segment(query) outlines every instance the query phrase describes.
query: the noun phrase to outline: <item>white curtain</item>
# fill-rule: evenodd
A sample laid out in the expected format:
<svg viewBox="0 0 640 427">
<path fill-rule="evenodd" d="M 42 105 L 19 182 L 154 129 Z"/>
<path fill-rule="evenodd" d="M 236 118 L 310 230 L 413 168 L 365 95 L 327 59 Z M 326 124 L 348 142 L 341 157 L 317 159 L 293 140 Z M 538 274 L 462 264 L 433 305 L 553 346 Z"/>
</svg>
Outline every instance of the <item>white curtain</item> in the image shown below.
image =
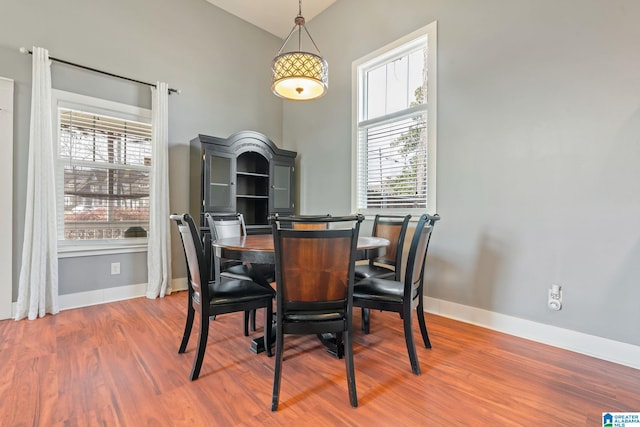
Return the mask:
<svg viewBox="0 0 640 427">
<path fill-rule="evenodd" d="M 48 313 L 54 314 L 58 313 L 58 272 L 55 183 L 55 152 L 52 125 L 51 82 L 50 60 L 46 49 L 33 47 L 32 89 L 26 206 L 22 261 L 19 282 L 19 289 L 15 319 L 43 317 Z"/>
<path fill-rule="evenodd" d="M 148 282 L 146 296 L 151 299 L 164 296 L 171 293 L 170 243 L 169 196 L 168 155 L 168 84 L 163 82 L 158 82 L 156 88 L 152 87 L 152 163 L 150 181 L 150 211 L 148 241 Z"/>
</svg>

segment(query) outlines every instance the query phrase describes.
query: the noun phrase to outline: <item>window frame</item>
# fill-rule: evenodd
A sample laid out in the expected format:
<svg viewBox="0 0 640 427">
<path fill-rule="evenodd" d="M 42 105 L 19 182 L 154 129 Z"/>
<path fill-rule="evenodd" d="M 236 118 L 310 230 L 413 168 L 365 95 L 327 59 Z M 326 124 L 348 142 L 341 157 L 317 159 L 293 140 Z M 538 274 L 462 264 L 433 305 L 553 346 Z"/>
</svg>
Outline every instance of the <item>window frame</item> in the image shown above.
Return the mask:
<svg viewBox="0 0 640 427">
<path fill-rule="evenodd" d="M 398 213 L 409 214 L 420 214 L 425 212 L 425 208 L 363 208 L 358 205 L 359 192 L 359 125 L 372 120 L 363 120 L 366 102 L 364 74 L 369 70 L 406 54 L 421 39 L 426 38 L 428 52 L 426 65 L 427 69 L 428 88 L 425 102 L 427 115 L 427 203 L 426 212 L 433 214 L 437 212 L 436 203 L 436 182 L 437 134 L 437 20 L 352 62 L 352 132 L 351 211 L 370 216 L 383 213 L 388 214 Z M 397 115 L 402 115 L 413 107 L 409 107 Z M 391 113 L 387 117 L 395 114 Z"/>
<path fill-rule="evenodd" d="M 58 108 L 67 108 L 93 114 L 104 115 L 121 119 L 152 124 L 152 113 L 150 109 L 60 90 L 52 89 L 52 120 L 54 143 L 56 179 L 56 190 L 63 188 L 64 177 L 60 170 L 60 160 L 58 159 L 60 122 Z M 56 207 L 58 234 L 58 248 L 59 258 L 142 252 L 147 251 L 148 237 L 142 237 L 118 239 L 68 240 L 64 239 L 64 194 L 56 194 Z"/>
</svg>

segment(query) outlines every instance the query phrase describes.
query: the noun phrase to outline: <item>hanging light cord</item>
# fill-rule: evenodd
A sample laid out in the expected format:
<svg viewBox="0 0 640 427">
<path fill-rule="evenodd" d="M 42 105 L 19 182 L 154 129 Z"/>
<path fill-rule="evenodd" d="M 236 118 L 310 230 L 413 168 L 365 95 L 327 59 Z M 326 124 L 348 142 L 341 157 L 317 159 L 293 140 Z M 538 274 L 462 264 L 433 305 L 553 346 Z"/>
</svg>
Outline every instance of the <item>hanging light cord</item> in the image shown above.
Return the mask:
<svg viewBox="0 0 640 427">
<path fill-rule="evenodd" d="M 280 55 L 285 46 L 288 42 L 296 29 L 298 29 L 299 42 L 298 43 L 298 51 L 301 51 L 301 41 L 302 27 L 311 41 L 317 52 L 320 56 L 320 51 L 310 34 L 306 27 L 305 23 L 305 19 L 302 15 L 301 10 L 301 4 L 302 0 L 299 0 L 299 12 L 294 20 L 295 24 L 276 55 Z"/>
</svg>

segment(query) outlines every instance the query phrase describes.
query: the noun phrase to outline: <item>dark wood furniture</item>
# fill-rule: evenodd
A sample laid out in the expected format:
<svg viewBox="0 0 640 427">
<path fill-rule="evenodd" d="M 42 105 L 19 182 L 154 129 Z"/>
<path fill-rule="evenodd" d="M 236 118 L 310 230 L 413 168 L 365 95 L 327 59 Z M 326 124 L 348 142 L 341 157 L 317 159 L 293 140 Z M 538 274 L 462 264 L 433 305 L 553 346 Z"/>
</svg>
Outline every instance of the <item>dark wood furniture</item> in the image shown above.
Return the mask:
<svg viewBox="0 0 640 427">
<path fill-rule="evenodd" d="M 242 131 L 225 138 L 203 135 L 199 135 L 191 141 L 190 154 L 190 211 L 201 227 L 206 227 L 204 220 L 204 212 L 233 213 L 243 214 L 248 234 L 271 232 L 267 219 L 269 215 L 277 213 L 290 215 L 294 212 L 295 184 L 294 180 L 296 152 L 280 149 L 267 136 L 251 131 Z"/>
<path fill-rule="evenodd" d="M 386 247 L 386 251 L 384 255 L 374 258 L 370 258 L 366 264 L 360 265 L 356 265 L 355 272 L 355 280 L 357 281 L 370 277 L 392 279 L 397 281 L 401 281 L 401 268 L 405 238 L 409 222 L 411 215 L 385 215 L 379 214 L 375 216 L 372 232 L 372 236 L 384 237 L 390 241 L 390 245 Z M 362 328 L 365 333 L 369 333 L 369 324 L 370 312 L 368 308 L 362 308 Z"/>
<path fill-rule="evenodd" d="M 274 241 L 272 235 L 260 234 L 262 235 L 248 235 L 244 237 L 233 237 L 224 239 L 220 239 L 212 242 L 215 263 L 219 263 L 221 259 L 232 259 L 252 263 L 275 264 Z M 381 256 L 385 251 L 386 246 L 390 244 L 389 240 L 380 237 L 364 236 L 358 236 L 357 245 L 356 259 L 361 260 Z M 337 357 L 341 357 L 342 351 L 338 343 L 328 338 L 323 341 L 329 353 Z M 264 340 L 260 339 L 254 339 L 251 343 L 251 351 L 258 353 L 264 351 Z"/>
<path fill-rule="evenodd" d="M 231 259 L 256 263 L 275 264 L 274 244 L 273 237 L 270 233 L 266 235 L 248 235 L 244 237 L 235 237 L 220 239 L 211 243 L 213 247 L 216 258 Z M 379 256 L 385 252 L 386 248 L 390 243 L 387 239 L 379 237 L 367 236 L 358 236 L 356 259 L 361 260 Z"/>
<path fill-rule="evenodd" d="M 400 281 L 401 266 L 404 242 L 409 222 L 411 215 L 381 215 L 379 214 L 375 216 L 372 232 L 372 236 L 387 238 L 391 242 L 386 248 L 386 252 L 382 255 L 378 257 L 369 259 L 368 263 L 363 265 L 357 265 L 355 271 L 355 277 L 357 281 L 368 277 L 393 278 Z"/>
<path fill-rule="evenodd" d="M 216 263 L 209 263 L 214 266 L 214 274 L 211 279 L 216 281 L 220 281 L 224 278 L 247 280 L 253 280 L 257 283 L 271 289 L 268 284 L 275 279 L 275 273 L 273 265 L 254 265 L 233 260 L 227 260 L 226 262 Z M 223 238 L 230 237 L 239 237 L 246 236 L 246 227 L 242 213 L 237 213 L 233 214 L 229 213 L 219 213 L 205 212 L 205 221 L 207 225 L 213 241 Z M 244 330 L 245 336 L 248 336 L 249 330 L 249 325 L 251 325 L 251 330 L 255 331 L 256 327 L 255 310 L 245 312 L 244 325 Z M 208 240 L 207 243 L 210 249 L 210 243 Z"/>
<path fill-rule="evenodd" d="M 250 280 L 240 280 L 210 281 L 209 268 L 210 264 L 205 258 L 201 240 L 193 219 L 189 214 L 174 215 L 169 217 L 176 222 L 183 246 L 187 267 L 187 276 L 189 296 L 186 321 L 182 340 L 178 353 L 184 353 L 186 349 L 192 329 L 194 318 L 197 312 L 200 316 L 199 339 L 190 377 L 192 381 L 198 378 L 205 352 L 208 337 L 210 316 L 241 311 L 245 312 L 265 307 L 265 325 L 264 344 L 267 350 L 267 355 L 271 356 L 272 300 L 274 295 L 271 291 Z"/>
<path fill-rule="evenodd" d="M 274 219 L 272 226 L 276 264 L 276 342 L 274 378 L 271 410 L 275 412 L 278 408 L 284 350 L 284 337 L 288 334 L 336 334 L 337 342 L 343 342 L 349 397 L 351 407 L 358 407 L 353 359 L 352 336 L 352 318 L 354 271 L 357 242 L 360 224 L 365 218 L 361 215 L 341 217 L 319 218 L 288 217 L 282 220 L 294 224 L 293 228 L 282 228 L 279 219 Z M 326 223 L 339 223 L 340 227 L 332 229 L 327 228 Z M 306 225 L 306 227 L 296 227 L 296 225 Z M 320 228 L 312 226 L 320 224 Z"/>
<path fill-rule="evenodd" d="M 401 281 L 371 277 L 358 281 L 354 287 L 354 307 L 359 307 L 376 310 L 398 312 L 403 321 L 405 341 L 413 373 L 420 376 L 420 370 L 413 335 L 411 316 L 412 310 L 416 311 L 419 325 L 424 343 L 426 348 L 431 348 L 424 316 L 423 296 L 424 274 L 427 252 L 434 225 L 436 221 L 440 219 L 439 215 L 422 214 L 419 219 L 412 239 L 406 264 L 404 281 Z"/>
</svg>

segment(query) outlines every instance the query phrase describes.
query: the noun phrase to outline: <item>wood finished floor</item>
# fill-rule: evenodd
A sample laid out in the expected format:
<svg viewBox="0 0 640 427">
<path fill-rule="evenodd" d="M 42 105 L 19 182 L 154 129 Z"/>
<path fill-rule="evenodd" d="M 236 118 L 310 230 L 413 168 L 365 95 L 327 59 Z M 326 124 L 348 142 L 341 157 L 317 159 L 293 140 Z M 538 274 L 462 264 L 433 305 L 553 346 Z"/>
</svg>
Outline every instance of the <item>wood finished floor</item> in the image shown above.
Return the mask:
<svg viewBox="0 0 640 427">
<path fill-rule="evenodd" d="M 359 408 L 349 406 L 344 361 L 329 357 L 314 336 L 287 336 L 279 412 L 270 412 L 273 359 L 248 351 L 249 340 L 242 335 L 242 314 L 223 315 L 214 320 L 200 378 L 195 383 L 188 380 L 195 349 L 195 329 L 186 354 L 177 354 L 184 321 L 186 291 L 158 300 L 137 299 L 66 311 L 35 321 L 0 321 L 0 426 L 276 426 L 339 425 L 366 426 L 530 426 L 551 425 L 574 426 L 600 426 L 603 411 L 640 411 L 640 371 L 433 315 L 426 315 L 433 349 L 418 348 L 422 376 L 411 374 L 399 318 L 395 314 L 372 312 L 372 334 L 364 335 L 358 329 L 353 337 Z M 360 322 L 359 312 L 354 315 L 357 326 Z"/>
</svg>

